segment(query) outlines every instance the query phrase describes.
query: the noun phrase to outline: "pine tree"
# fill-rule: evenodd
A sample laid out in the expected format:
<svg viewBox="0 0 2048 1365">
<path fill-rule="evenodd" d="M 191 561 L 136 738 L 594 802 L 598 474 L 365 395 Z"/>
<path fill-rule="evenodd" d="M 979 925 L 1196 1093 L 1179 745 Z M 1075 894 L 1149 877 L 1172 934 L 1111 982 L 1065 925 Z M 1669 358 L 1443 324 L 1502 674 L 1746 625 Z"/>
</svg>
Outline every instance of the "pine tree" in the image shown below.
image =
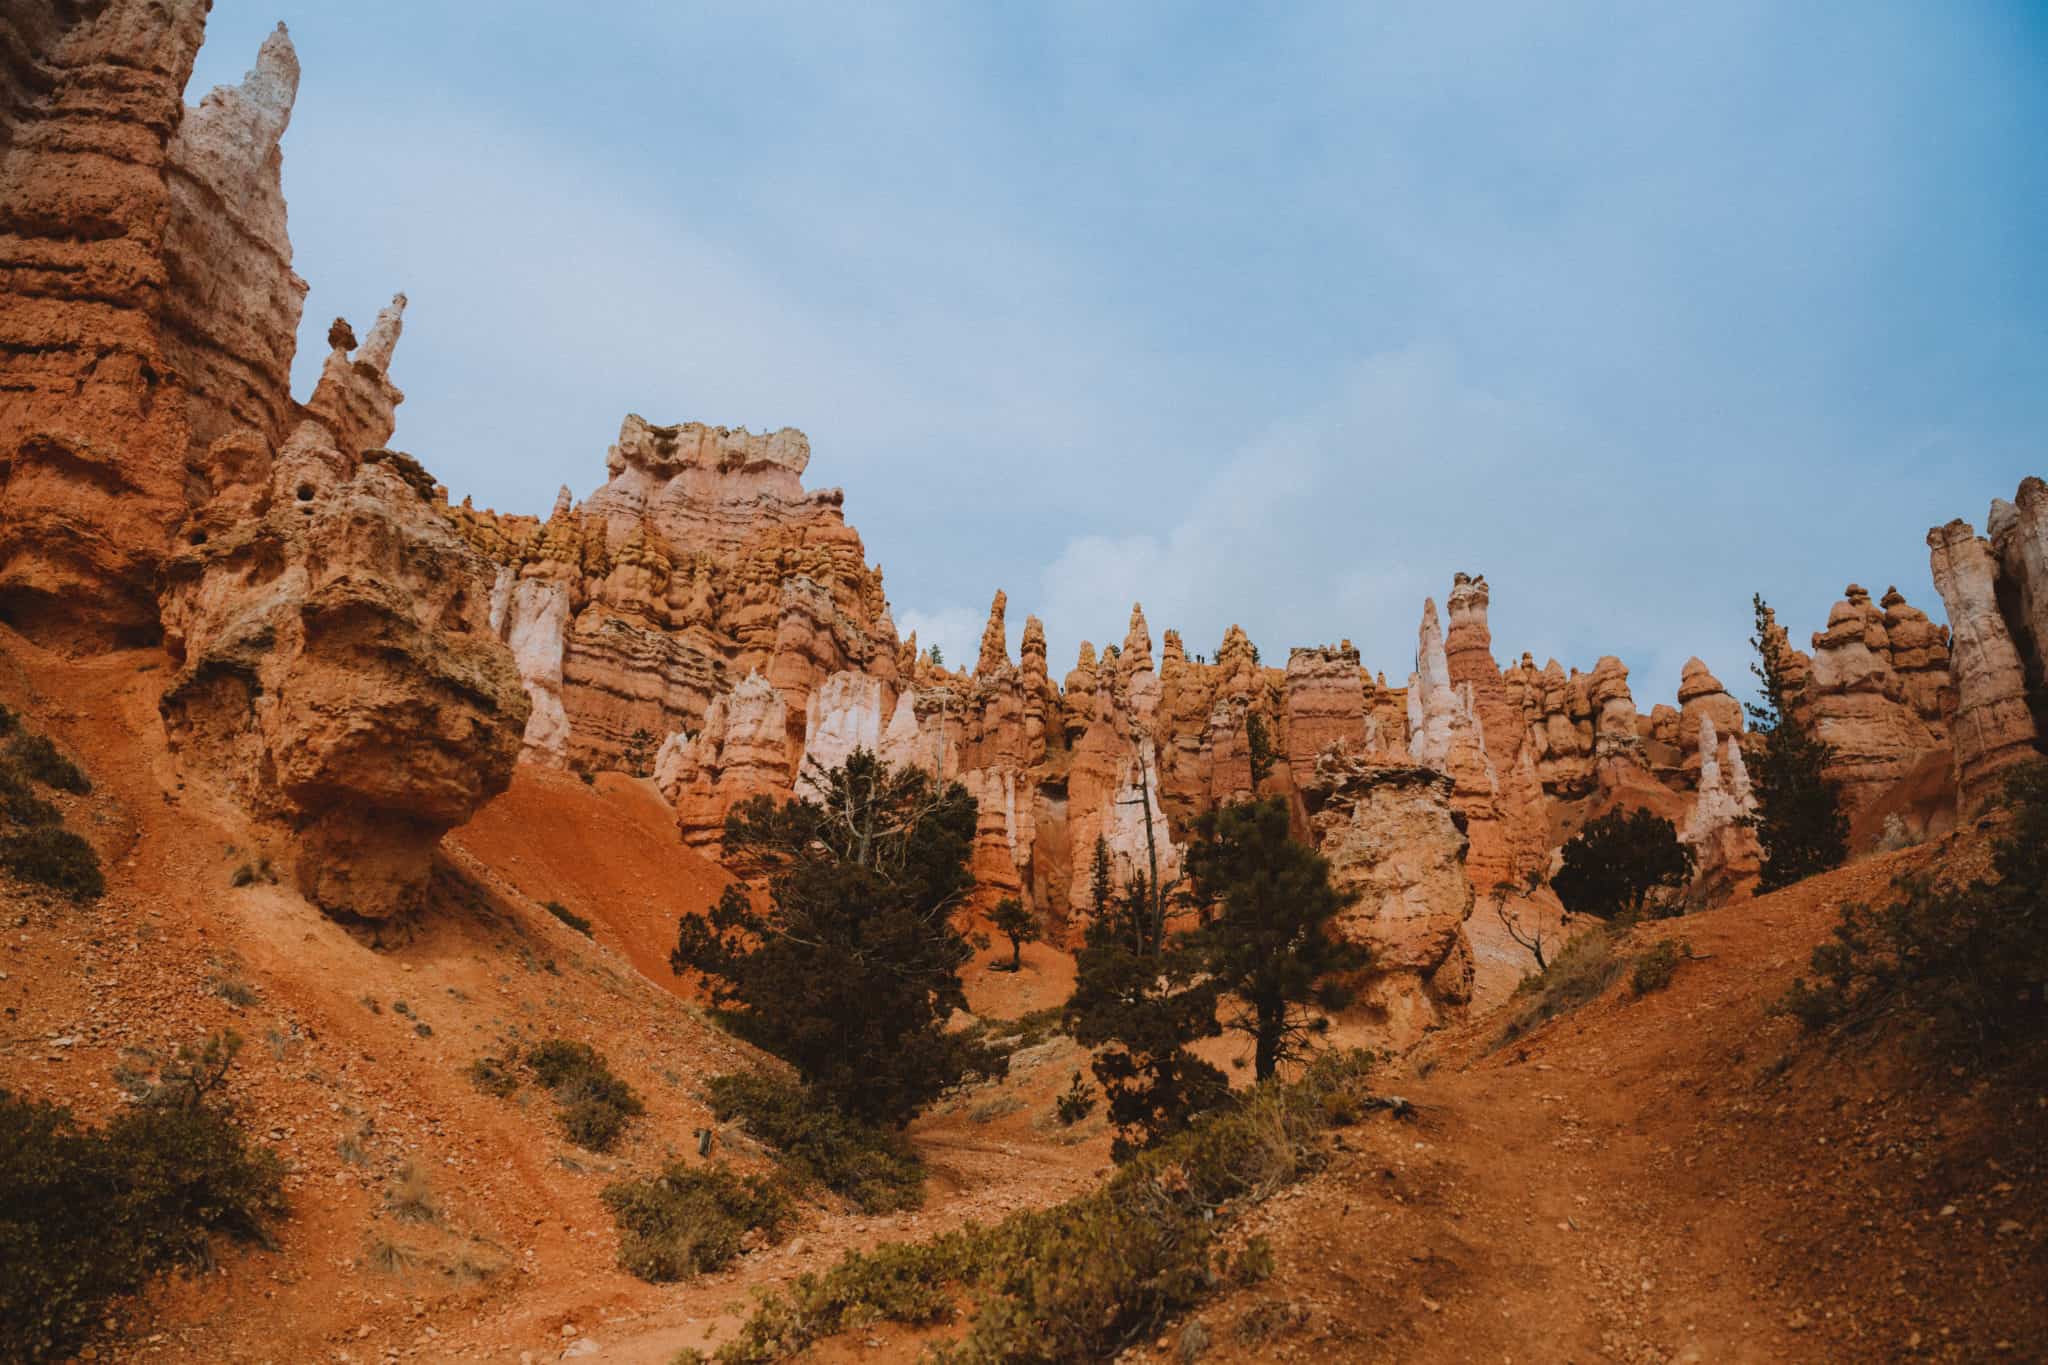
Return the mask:
<svg viewBox="0 0 2048 1365">
<path fill-rule="evenodd" d="M 1245 724 L 1249 762 L 1254 793 L 1273 769 L 1276 757 L 1264 716 L 1258 710 L 1247 710 Z"/>
<path fill-rule="evenodd" d="M 1563 866 L 1551 880 L 1551 886 L 1568 912 L 1603 918 L 1633 918 L 1641 913 L 1654 890 L 1680 888 L 1690 879 L 1695 863 L 1694 851 L 1679 840 L 1673 824 L 1646 809 L 1616 810 L 1590 822 L 1562 848 Z"/>
<path fill-rule="evenodd" d="M 1254 1038 L 1256 1079 L 1268 1080 L 1282 1062 L 1301 1057 L 1313 1037 L 1327 1028 L 1327 1016 L 1307 1011 L 1312 1002 L 1330 1010 L 1341 1006 L 1347 997 L 1336 979 L 1369 965 L 1370 952 L 1333 934 L 1330 920 L 1357 899 L 1332 886 L 1328 860 L 1290 836 L 1287 803 L 1278 798 L 1230 805 L 1204 813 L 1186 858 L 1196 900 L 1209 909 L 1199 945 L 1207 972 L 1240 1005 L 1224 1026 Z"/>
<path fill-rule="evenodd" d="M 1155 890 L 1145 873 L 1135 873 L 1124 887 L 1099 904 L 1076 960 L 1076 986 L 1066 1008 L 1067 1027 L 1083 1047 L 1100 1048 L 1091 1068 L 1106 1097 L 1108 1120 L 1118 1131 L 1111 1153 L 1120 1162 L 1184 1129 L 1197 1114 L 1221 1101 L 1229 1091 L 1224 1073 L 1188 1052 L 1190 1042 L 1222 1032 L 1215 1013 L 1219 987 L 1205 977 L 1201 952 L 1182 935 L 1160 932 Z"/>
<path fill-rule="evenodd" d="M 1759 656 L 1750 668 L 1762 685 L 1763 704 L 1745 704 L 1760 744 L 1748 767 L 1758 808 L 1751 820 L 1763 852 L 1760 888 L 1769 891 L 1840 865 L 1847 857 L 1848 820 L 1841 808 L 1839 787 L 1824 774 L 1836 755 L 1831 745 L 1818 738 L 1797 713 L 1798 691 L 1789 644 L 1769 605 L 1758 595 L 1752 595 L 1757 634 L 1749 641 Z"/>
<path fill-rule="evenodd" d="M 1040 929 L 1036 918 L 1017 897 L 1004 897 L 995 907 L 991 914 L 991 923 L 996 930 L 1009 938 L 1012 945 L 1012 960 L 1002 969 L 1014 972 L 1021 970 L 1021 947 L 1024 942 L 1037 940 L 1040 936 Z"/>
<path fill-rule="evenodd" d="M 1117 891 L 1107 842 L 1098 836 L 1091 871 L 1092 917 L 1076 960 L 1076 985 L 1063 1014 L 1070 1032 L 1084 1047 L 1101 1048 L 1091 1066 L 1107 1100 L 1107 1116 L 1117 1131 L 1111 1156 L 1120 1162 L 1184 1129 L 1196 1115 L 1224 1100 L 1230 1087 L 1224 1073 L 1188 1052 L 1190 1042 L 1222 1032 L 1215 1014 L 1220 985 L 1207 975 L 1200 947 L 1173 925 L 1185 912 L 1158 874 L 1148 775 L 1141 764 L 1140 785 L 1147 818 L 1148 871 L 1134 873 Z"/>
<path fill-rule="evenodd" d="M 959 972 L 973 952 L 954 920 L 974 882 L 967 865 L 978 817 L 975 800 L 959 783 L 940 784 L 917 767 L 890 768 L 867 750 L 856 750 L 840 768 L 809 767 L 818 797 L 778 803 L 765 795 L 745 802 L 729 815 L 724 836 L 728 858 L 746 874 L 767 880 L 769 906 L 758 909 L 744 884 L 731 886 L 707 916 L 684 916 L 670 961 L 673 971 L 703 976 L 717 1005 L 731 1009 L 751 1039 L 791 1063 L 817 1101 L 869 1122 L 904 1123 L 933 1098 L 970 1075 L 1001 1074 L 1003 1057 L 946 1029 L 949 1017 L 967 1006 Z"/>
<path fill-rule="evenodd" d="M 1090 906 L 1096 918 L 1100 919 L 1106 914 L 1111 903 L 1115 888 L 1113 864 L 1106 839 L 1098 835 L 1093 852 L 1091 867 L 1090 896 Z"/>
</svg>

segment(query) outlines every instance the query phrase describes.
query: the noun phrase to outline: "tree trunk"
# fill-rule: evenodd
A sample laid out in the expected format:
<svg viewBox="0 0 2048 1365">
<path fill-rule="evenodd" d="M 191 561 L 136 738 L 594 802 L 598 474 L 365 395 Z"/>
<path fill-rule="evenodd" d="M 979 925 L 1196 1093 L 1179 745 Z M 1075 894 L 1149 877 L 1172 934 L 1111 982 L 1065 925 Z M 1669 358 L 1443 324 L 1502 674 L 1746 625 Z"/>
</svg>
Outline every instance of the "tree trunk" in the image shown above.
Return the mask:
<svg viewBox="0 0 2048 1365">
<path fill-rule="evenodd" d="M 1009 970 L 1013 972 L 1021 972 L 1021 939 L 1012 937 L 1013 955 Z"/>
<path fill-rule="evenodd" d="M 1257 1022 L 1255 1040 L 1255 1077 L 1260 1083 L 1270 1079 L 1276 1071 L 1283 1038 L 1286 1007 L 1284 1001 L 1276 1004 L 1261 1003 L 1257 1008 Z"/>
</svg>

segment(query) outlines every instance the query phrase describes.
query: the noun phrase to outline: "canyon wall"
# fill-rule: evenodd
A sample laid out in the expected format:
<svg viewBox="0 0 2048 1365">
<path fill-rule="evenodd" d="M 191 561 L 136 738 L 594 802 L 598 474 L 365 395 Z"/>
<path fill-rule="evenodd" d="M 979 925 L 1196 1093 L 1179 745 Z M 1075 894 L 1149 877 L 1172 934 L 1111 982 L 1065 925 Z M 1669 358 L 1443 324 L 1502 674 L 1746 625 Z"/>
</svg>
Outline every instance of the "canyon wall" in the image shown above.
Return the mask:
<svg viewBox="0 0 2048 1365">
<path fill-rule="evenodd" d="M 1472 991 L 1472 903 L 1539 883 L 1572 833 L 1606 810 L 1643 806 L 1671 819 L 1700 855 L 1696 900 L 1741 896 L 1757 875 L 1743 709 L 1703 660 L 1688 661 L 1675 699 L 1640 709 L 1618 656 L 1581 670 L 1526 655 L 1495 661 L 1486 578 L 1460 573 L 1420 608 L 1415 653 L 1391 684 L 1349 641 L 1294 649 L 1274 668 L 1235 625 L 1206 659 L 1133 606 L 1126 634 L 1053 676 L 1041 622 L 1027 617 L 1013 656 L 1006 595 L 997 593 L 972 667 L 943 668 L 897 634 L 882 580 L 834 489 L 806 489 L 806 436 L 625 417 L 587 498 L 564 488 L 544 518 L 454 504 L 414 458 L 388 448 L 402 396 L 391 377 L 405 299 L 384 310 L 363 340 L 337 319 L 315 392 L 297 403 L 288 380 L 306 285 L 294 274 L 278 173 L 300 69 L 282 27 L 263 44 L 246 79 L 187 109 L 181 95 L 203 28 L 205 0 L 20 0 L 0 21 L 0 496 L 0 620 L 49 647 L 81 651 L 161 646 L 174 666 L 161 710 L 190 778 L 223 788 L 281 840 L 306 891 L 332 910 L 379 918 L 416 906 L 437 839 L 508 782 L 514 762 L 648 775 L 675 806 L 679 838 L 714 853 L 736 800 L 806 791 L 806 770 L 864 747 L 962 782 L 981 803 L 974 867 L 987 895 L 1019 894 L 1057 931 L 1087 910 L 1088 869 L 1099 845 L 1122 877 L 1176 877 L 1192 825 L 1216 804 L 1259 794 L 1281 798 L 1362 899 L 1344 928 L 1381 955 L 1367 997 L 1396 1033 L 1425 1026 Z M 1929 836 L 1988 801 L 2005 769 L 2040 752 L 2048 685 L 2048 488 L 2033 478 L 1991 509 L 1988 538 L 1956 521 L 1929 534 L 1933 571 L 1952 626 L 1852 584 L 1794 664 L 1797 713 L 1831 744 L 1859 850 L 1886 838 Z"/>
<path fill-rule="evenodd" d="M 0 394 L 0 619 L 42 645 L 76 653 L 161 643 L 175 668 L 161 705 L 187 781 L 220 788 L 241 803 L 307 894 L 334 912 L 379 919 L 417 906 L 439 836 L 508 784 L 529 709 L 511 653 L 489 630 L 493 565 L 464 542 L 437 505 L 433 481 L 410 457 L 385 449 L 402 396 L 387 376 L 404 300 L 393 301 L 363 344 L 337 320 L 319 386 L 303 406 L 292 400 L 289 377 L 306 285 L 292 272 L 278 149 L 298 90 L 299 63 L 282 26 L 263 43 L 246 78 L 187 109 L 181 99 L 203 31 L 206 0 L 23 1 L 0 16 Z"/>
</svg>

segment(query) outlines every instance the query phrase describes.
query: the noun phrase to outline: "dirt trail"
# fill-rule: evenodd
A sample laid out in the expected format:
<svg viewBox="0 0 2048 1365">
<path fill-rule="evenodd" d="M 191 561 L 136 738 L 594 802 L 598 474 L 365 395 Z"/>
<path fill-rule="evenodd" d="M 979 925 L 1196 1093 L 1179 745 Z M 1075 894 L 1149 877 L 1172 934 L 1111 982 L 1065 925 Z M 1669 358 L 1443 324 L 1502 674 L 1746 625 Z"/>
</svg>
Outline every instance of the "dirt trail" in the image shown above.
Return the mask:
<svg viewBox="0 0 2048 1365">
<path fill-rule="evenodd" d="M 1244 1231 L 1269 1237 L 1280 1267 L 1271 1281 L 1198 1312 L 1212 1345 L 1204 1360 L 1325 1359 L 1422 1362 L 1606 1360 L 1656 1362 L 2039 1359 L 2045 1262 L 2038 1193 L 2018 1173 L 2039 1170 L 2040 1096 L 2025 1087 L 1952 1095 L 1924 1067 L 1900 1074 L 1895 1052 L 1837 1053 L 1797 1039 L 1792 1024 L 1767 1012 L 1847 899 L 1878 899 L 1895 874 L 1935 853 L 1924 848 L 1861 863 L 1770 897 L 1636 931 L 1623 951 L 1682 936 L 1694 951 L 1666 990 L 1635 999 L 1624 979 L 1598 1000 L 1502 1047 L 1500 1014 L 1440 1036 L 1390 1070 L 1382 1086 L 1417 1106 L 1412 1121 L 1376 1120 L 1348 1131 L 1330 1168 L 1252 1215 Z M 1999 1158 L 1967 1160 L 1941 1142 L 1942 1123 L 1958 1143 L 1988 1136 Z"/>
</svg>

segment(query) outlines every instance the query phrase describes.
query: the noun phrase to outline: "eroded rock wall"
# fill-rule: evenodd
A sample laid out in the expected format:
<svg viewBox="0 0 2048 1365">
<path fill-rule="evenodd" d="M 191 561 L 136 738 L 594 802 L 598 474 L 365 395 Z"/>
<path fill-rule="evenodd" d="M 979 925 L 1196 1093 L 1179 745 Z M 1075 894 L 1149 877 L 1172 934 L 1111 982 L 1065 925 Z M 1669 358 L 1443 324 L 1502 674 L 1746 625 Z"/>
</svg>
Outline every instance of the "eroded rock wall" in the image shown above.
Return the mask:
<svg viewBox="0 0 2048 1365">
<path fill-rule="evenodd" d="M 162 615 L 167 649 L 178 668 L 161 702 L 165 724 L 187 770 L 231 786 L 254 812 L 291 828 L 297 882 L 310 899 L 330 910 L 378 920 L 418 908 L 439 837 L 508 785 L 530 713 L 513 657 L 491 626 L 493 565 L 456 536 L 437 508 L 432 481 L 410 457 L 378 447 L 351 451 L 316 411 L 340 405 L 339 395 L 320 392 L 273 460 L 268 486 L 251 516 L 209 515 L 223 528 L 179 552 L 166 566 Z M 322 381 L 370 387 L 348 405 L 365 411 L 392 393 L 381 368 L 362 358 Z M 356 356 L 388 357 L 398 326 L 394 310 Z M 390 436 L 389 420 L 368 428 L 347 428 L 352 439 Z"/>
<path fill-rule="evenodd" d="M 656 736 L 702 729 L 713 701 L 750 673 L 759 673 L 782 694 L 792 756 L 801 752 L 810 693 L 835 673 L 861 671 L 894 687 L 900 647 L 883 598 L 880 571 L 867 566 L 858 535 L 843 522 L 839 490 L 805 491 L 800 477 L 809 460 L 809 442 L 793 429 L 763 434 L 693 423 L 661 427 L 629 414 L 606 457 L 607 481 L 579 505 L 565 488 L 546 520 L 477 510 L 468 502 L 445 509 L 448 520 L 472 546 L 501 565 L 514 583 L 545 582 L 563 605 L 548 618 L 560 635 L 561 678 L 537 672 L 526 685 L 544 715 L 557 702 L 567 723 L 531 738 L 530 758 L 592 770 L 618 764 L 639 731 Z"/>
<path fill-rule="evenodd" d="M 1287 798 L 1302 831 L 1337 798 L 1311 785 L 1332 750 L 1383 769 L 1434 773 L 1464 841 L 1463 876 L 1482 891 L 1538 873 L 1586 817 L 1626 804 L 1667 812 L 1705 849 L 1739 826 L 1742 709 L 1702 660 L 1689 661 L 1676 700 L 1639 711 L 1619 657 L 1587 670 L 1494 661 L 1486 578 L 1456 574 L 1442 624 L 1427 601 L 1407 687 L 1391 686 L 1347 643 L 1295 651 L 1275 670 L 1234 626 L 1208 660 L 1133 608 L 1126 636 L 1054 681 L 1035 618 L 1011 657 L 1006 597 L 998 592 L 972 669 L 942 669 L 897 635 L 882 585 L 834 490 L 804 487 L 811 449 L 802 433 L 624 420 L 587 499 L 564 490 L 544 518 L 455 506 L 413 460 L 386 449 L 401 396 L 389 373 L 405 300 L 397 298 L 362 340 L 337 321 L 315 393 L 296 405 L 287 382 L 305 285 L 293 272 L 278 172 L 299 69 L 282 29 L 265 42 L 245 80 L 186 110 L 179 98 L 205 18 L 201 0 L 21 0 L 0 16 L 0 384 L 0 615 L 40 638 L 84 648 L 161 636 L 181 670 L 164 709 L 184 754 L 303 837 L 306 884 L 326 903 L 376 915 L 405 907 L 435 835 L 503 784 L 511 758 L 584 769 L 650 762 L 688 841 L 711 848 L 735 799 L 800 790 L 804 769 L 866 746 L 965 783 L 983 803 L 975 866 L 987 890 L 1020 892 L 1056 920 L 1077 908 L 1098 840 L 1124 875 L 1173 875 L 1192 824 L 1210 807 L 1255 793 Z M 1836 773 L 1860 818 L 1895 811 L 1898 790 L 1921 787 L 1950 740 L 1966 801 L 1979 801 L 2003 768 L 2038 749 L 2048 662 L 2048 492 L 2032 479 L 1992 510 L 1990 542 L 1947 527 L 1930 540 L 1954 638 L 1892 591 L 1877 603 L 1853 586 L 1795 669 L 1800 710 L 1839 751 Z M 1740 886 L 1742 850 L 1716 853 L 1716 885 Z"/>
<path fill-rule="evenodd" d="M 207 12 L 203 0 L 62 5 L 26 0 L 0 15 L 0 410 L 0 613 L 40 642 L 81 652 L 161 640 L 176 667 L 162 713 L 189 780 L 224 788 L 285 839 L 300 885 L 324 907 L 382 918 L 416 904 L 436 840 L 508 781 L 527 711 L 510 655 L 489 627 L 493 566 L 466 547 L 435 508 L 433 482 L 409 457 L 386 450 L 399 393 L 386 374 L 403 300 L 385 312 L 363 347 L 337 322 L 324 378 L 304 408 L 292 400 L 288 379 L 306 284 L 292 272 L 278 149 L 297 91 L 299 64 L 282 26 L 263 43 L 246 77 L 187 110 L 181 100 Z"/>
<path fill-rule="evenodd" d="M 0 11 L 0 221 L 0 461 L 0 616 L 42 643 L 74 650 L 153 640 L 157 632 L 156 575 L 187 513 L 186 464 L 193 440 L 188 413 L 189 380 L 172 364 L 165 326 L 176 290 L 167 242 L 177 210 L 170 184 L 172 145 L 185 114 L 181 96 L 204 32 L 205 0 L 121 0 L 95 5 L 22 0 Z"/>
<path fill-rule="evenodd" d="M 2048 721 L 2029 702 L 2045 707 L 2038 642 L 2048 633 L 2048 597 L 2041 578 L 2044 504 L 2048 496 L 2039 478 L 2021 484 L 2016 503 L 1993 502 L 1990 521 L 1998 539 L 1980 538 L 1968 522 L 1958 519 L 1928 531 L 1931 571 L 1949 616 L 1950 671 L 1955 692 L 1955 711 L 1950 727 L 1961 810 L 1967 816 L 1995 800 L 2009 768 L 2040 758 L 2048 747 Z"/>
<path fill-rule="evenodd" d="M 1333 885 L 1357 898 L 1337 921 L 1336 932 L 1370 950 L 1373 966 L 1362 976 L 1356 1008 L 1367 1014 L 1390 1046 L 1407 1047 L 1471 998 L 1473 958 L 1464 928 L 1475 901 L 1466 866 L 1467 838 L 1453 811 L 1453 779 L 1430 767 L 1380 759 L 1340 742 L 1323 749 L 1302 785 L 1316 847 L 1331 863 Z"/>
</svg>

